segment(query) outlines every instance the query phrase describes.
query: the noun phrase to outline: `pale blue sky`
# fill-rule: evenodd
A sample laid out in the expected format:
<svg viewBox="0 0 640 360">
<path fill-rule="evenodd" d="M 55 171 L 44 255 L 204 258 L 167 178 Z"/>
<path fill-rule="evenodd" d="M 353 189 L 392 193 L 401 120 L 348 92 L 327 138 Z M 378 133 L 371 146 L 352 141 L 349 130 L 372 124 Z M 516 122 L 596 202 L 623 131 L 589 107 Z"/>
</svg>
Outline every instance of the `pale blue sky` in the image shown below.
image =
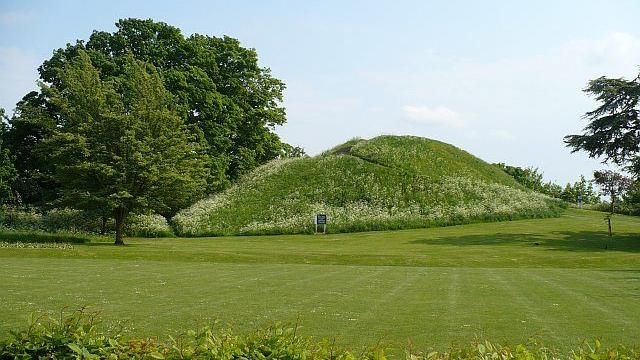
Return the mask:
<svg viewBox="0 0 640 360">
<path fill-rule="evenodd" d="M 488 161 L 540 167 L 547 179 L 566 182 L 601 166 L 598 162 L 569 152 L 561 142 L 564 135 L 577 132 L 584 126 L 581 115 L 594 105 L 581 91 L 588 80 L 602 75 L 634 77 L 640 60 L 640 33 L 637 22 L 640 11 L 640 1 L 313 1 L 22 1 L 0 0 L 0 105 L 10 111 L 22 95 L 35 86 L 37 66 L 57 48 L 77 39 L 87 39 L 93 29 L 113 31 L 115 20 L 125 17 L 151 18 L 177 26 L 187 35 L 195 32 L 217 36 L 225 34 L 239 39 L 245 46 L 257 49 L 261 62 L 288 85 L 285 103 L 289 123 L 278 131 L 286 141 L 304 147 L 313 154 L 353 137 L 370 137 L 380 134 L 410 134 L 429 137 L 452 143 Z"/>
</svg>

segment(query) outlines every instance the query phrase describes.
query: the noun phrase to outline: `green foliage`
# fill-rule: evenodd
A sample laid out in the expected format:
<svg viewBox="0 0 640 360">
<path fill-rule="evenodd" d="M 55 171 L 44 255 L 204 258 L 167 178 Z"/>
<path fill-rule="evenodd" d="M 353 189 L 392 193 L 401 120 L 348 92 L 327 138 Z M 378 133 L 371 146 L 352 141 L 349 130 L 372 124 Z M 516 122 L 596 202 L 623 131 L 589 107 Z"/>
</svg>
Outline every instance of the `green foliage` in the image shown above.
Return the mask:
<svg viewBox="0 0 640 360">
<path fill-rule="evenodd" d="M 532 190 L 545 193 L 544 192 L 543 174 L 539 172 L 537 168 L 528 167 L 524 168 L 513 166 L 507 165 L 503 163 L 498 163 L 493 165 L 495 165 L 513 177 L 517 182 L 526 187 Z"/>
<path fill-rule="evenodd" d="M 585 179 L 583 175 L 581 175 L 579 180 L 573 183 L 567 183 L 565 187 L 560 194 L 560 198 L 565 201 L 571 203 L 577 203 L 578 196 L 582 196 L 582 204 L 596 204 L 600 202 L 600 199 L 597 193 L 594 191 L 592 182 Z"/>
<path fill-rule="evenodd" d="M 558 199 L 562 198 L 563 187 L 560 185 L 550 181 L 543 184 L 542 187 L 541 193 L 545 194 L 554 198 L 558 198 Z"/>
<path fill-rule="evenodd" d="M 303 157 L 307 156 L 305 151 L 302 147 L 298 146 L 293 146 L 289 144 L 283 143 L 282 148 L 282 154 L 279 158 L 294 158 Z"/>
<path fill-rule="evenodd" d="M 602 170 L 598 171 L 594 171 L 594 182 L 600 189 L 602 195 L 609 197 L 609 201 L 610 207 L 609 211 L 611 214 L 615 213 L 618 198 L 631 186 L 632 180 L 620 173 L 609 170 Z"/>
<path fill-rule="evenodd" d="M 127 221 L 127 225 L 124 232 L 129 236 L 150 238 L 163 237 L 170 237 L 174 235 L 172 230 L 165 217 L 158 214 L 131 214 Z"/>
<path fill-rule="evenodd" d="M 20 210 L 13 208 L 3 207 L 1 212 L 3 213 L 2 222 L 1 224 L 3 228 L 19 230 L 30 230 L 45 229 L 42 214 L 34 209 L 28 209 Z"/>
<path fill-rule="evenodd" d="M 15 159 L 15 165 L 18 175 L 13 187 L 14 192 L 19 195 L 21 204 L 42 205 L 47 202 L 55 199 L 58 186 L 52 176 L 54 166 L 37 151 L 38 146 L 43 140 L 52 135 L 56 127 L 56 115 L 60 111 L 45 95 L 39 92 L 33 91 L 24 96 L 16 105 L 13 117 L 9 121 L 10 127 L 3 136 L 4 144 L 11 152 Z"/>
<path fill-rule="evenodd" d="M 504 172 L 453 146 L 436 141 L 415 137 L 382 136 L 371 140 L 353 140 L 316 157 L 278 160 L 260 167 L 223 193 L 197 203 L 175 216 L 172 221 L 178 234 L 192 236 L 242 234 L 308 233 L 312 231 L 312 216 L 317 213 L 327 213 L 329 217 L 329 232 L 342 232 L 410 228 L 557 215 L 560 205 L 548 197 L 526 190 Z"/>
<path fill-rule="evenodd" d="M 45 212 L 35 208 L 30 208 L 22 209 L 9 207 L 5 209 L 6 213 L 5 219 L 1 225 L 6 229 L 27 231 L 30 230 L 54 233 L 65 232 L 63 233 L 92 234 L 99 234 L 101 230 L 101 219 L 92 212 L 69 208 L 51 209 Z M 112 232 L 114 223 L 110 222 L 109 230 Z"/>
<path fill-rule="evenodd" d="M 15 244 L 19 243 L 26 244 L 79 244 L 91 242 L 94 237 L 87 234 L 82 234 L 62 231 L 60 232 L 47 232 L 39 230 L 17 230 L 2 228 L 0 228 L 0 241 L 7 243 Z"/>
<path fill-rule="evenodd" d="M 640 182 L 636 181 L 633 181 L 620 196 L 616 195 L 616 199 L 618 199 L 615 204 L 613 211 L 617 214 L 640 216 Z M 609 200 L 598 203 L 588 207 L 593 210 L 605 212 L 612 212 L 610 197 Z"/>
<path fill-rule="evenodd" d="M 230 360 L 235 359 L 355 359 L 354 355 L 327 342 L 316 343 L 309 338 L 298 335 L 295 328 L 285 327 L 277 325 L 245 335 L 236 335 L 230 330 L 214 330 L 205 328 L 197 332 L 191 330 L 176 338 L 161 342 L 153 338 L 143 339 L 126 339 L 118 332 L 111 334 L 101 331 L 99 320 L 94 313 L 80 310 L 69 314 L 61 313 L 59 318 L 43 317 L 32 319 L 30 327 L 26 330 L 12 332 L 9 339 L 0 343 L 0 359 L 32 359 L 36 358 L 67 359 L 210 359 Z M 371 358 L 369 353 L 363 353 L 362 359 Z"/>
<path fill-rule="evenodd" d="M 9 201 L 13 198 L 12 187 L 17 175 L 13 162 L 8 149 L 3 146 L 3 141 L 4 135 L 7 131 L 5 120 L 6 118 L 4 109 L 0 108 L 0 205 Z"/>
<path fill-rule="evenodd" d="M 12 185 L 16 178 L 16 172 L 11 160 L 8 150 L 1 148 L 2 144 L 0 139 L 0 204 L 7 203 L 13 198 Z"/>
<path fill-rule="evenodd" d="M 627 80 L 622 78 L 614 79 L 603 77 L 590 81 L 584 91 L 595 98 L 600 104 L 594 111 L 587 112 L 584 116 L 589 122 L 580 135 L 569 135 L 565 137 L 565 142 L 572 152 L 583 151 L 587 152 L 590 157 L 603 157 L 605 162 L 612 162 L 618 165 L 629 165 L 632 170 L 640 170 L 637 153 L 640 146 L 640 138 L 637 134 L 640 130 L 640 123 L 638 103 L 640 99 L 640 76 L 632 80 Z"/>
<path fill-rule="evenodd" d="M 38 231 L 54 233 L 93 234 L 113 234 L 115 227 L 113 219 L 104 219 L 99 213 L 67 208 L 58 209 L 56 208 L 41 212 L 35 209 L 20 209 L 8 207 L 1 210 L 5 215 L 0 220 L 0 228 L 23 231 Z M 165 217 L 158 214 L 129 214 L 124 231 L 127 236 L 144 237 L 166 237 L 173 236 L 173 232 Z"/>
<path fill-rule="evenodd" d="M 80 49 L 77 57 L 66 65 L 59 77 L 66 91 L 60 92 L 56 88 L 43 86 L 43 91 L 61 108 L 62 124 L 53 135 L 44 141 L 42 150 L 55 166 L 54 176 L 61 185 L 59 202 L 78 208 L 112 213 L 116 222 L 116 244 L 122 243 L 122 230 L 127 214 L 134 212 L 152 210 L 160 213 L 171 214 L 190 203 L 202 194 L 206 185 L 206 156 L 200 143 L 188 132 L 186 127 L 173 109 L 172 97 L 164 88 L 157 72 L 153 66 L 142 63 L 130 57 L 126 59 L 125 77 L 118 82 L 103 82 L 86 53 Z"/>
<path fill-rule="evenodd" d="M 465 347 L 453 347 L 445 352 L 439 352 L 421 353 L 415 354 L 407 353 L 407 360 L 443 360 L 462 359 L 485 360 L 507 359 L 522 360 L 546 360 L 550 359 L 591 360 L 630 360 L 637 359 L 640 354 L 636 349 L 621 346 L 612 348 L 604 348 L 599 340 L 589 341 L 585 341 L 579 346 L 572 350 L 567 354 L 545 346 L 544 344 L 532 339 L 529 343 L 512 346 L 507 346 L 487 341 L 477 341 Z"/>
<path fill-rule="evenodd" d="M 101 331 L 99 318 L 93 313 L 80 310 L 69 314 L 61 313 L 58 318 L 47 317 L 33 318 L 28 330 L 12 331 L 9 339 L 0 343 L 0 359 L 203 359 L 231 360 L 236 359 L 281 359 L 384 360 L 388 358 L 384 347 L 378 345 L 366 348 L 359 352 L 352 352 L 325 340 L 319 342 L 298 334 L 297 328 L 276 325 L 240 336 L 229 330 L 214 330 L 207 328 L 197 331 L 190 330 L 178 337 L 163 342 L 153 338 L 126 338 L 119 333 Z M 561 359 L 580 360 L 636 360 L 640 355 L 634 348 L 619 347 L 615 348 L 604 348 L 599 340 L 584 343 L 567 354 L 547 347 L 533 340 L 528 343 L 511 346 L 505 346 L 485 341 L 477 341 L 467 346 L 451 347 L 445 351 L 418 352 L 411 349 L 405 350 L 405 360 L 440 360 L 463 359 L 486 360 L 500 359 L 533 360 Z"/>
<path fill-rule="evenodd" d="M 67 242 L 23 242 L 19 240 L 17 241 L 0 241 L 0 248 L 30 249 L 50 249 L 69 250 L 73 250 L 73 245 Z"/>
<path fill-rule="evenodd" d="M 232 181 L 255 167 L 281 155 L 283 145 L 273 128 L 286 122 L 285 111 L 282 105 L 285 84 L 272 76 L 270 70 L 259 65 L 256 51 L 241 46 L 238 40 L 225 36 L 220 38 L 196 34 L 185 37 L 178 28 L 154 20 L 122 19 L 116 23 L 116 32 L 94 31 L 86 42 L 81 40 L 54 51 L 53 56 L 39 67 L 40 79 L 50 87 L 60 92 L 68 91 L 68 82 L 64 79 L 65 69 L 72 65 L 80 52 L 86 53 L 101 82 L 120 86 L 129 77 L 131 55 L 138 61 L 153 65 L 163 85 L 174 100 L 176 114 L 201 137 L 207 154 L 208 190 L 214 191 L 224 188 Z M 65 108 L 54 102 L 43 92 L 33 92 L 26 95 L 17 107 L 8 136 L 11 151 L 16 156 L 21 179 L 19 186 L 26 203 L 40 203 L 55 199 L 56 182 L 51 180 L 54 169 L 41 153 L 34 152 L 42 141 L 52 135 L 56 127 L 65 116 Z"/>
<path fill-rule="evenodd" d="M 640 215 L 640 181 L 633 181 L 622 195 L 622 201 L 618 203 L 617 208 L 615 209 L 617 213 L 629 215 Z"/>
<path fill-rule="evenodd" d="M 582 204 L 597 204 L 600 200 L 596 193 L 594 192 L 592 183 L 587 181 L 582 174 L 579 180 L 573 183 L 567 183 L 564 188 L 561 186 L 552 182 L 544 182 L 542 173 L 536 168 L 529 167 L 525 168 L 507 165 L 503 163 L 493 164 L 514 178 L 519 183 L 527 188 L 555 198 L 561 199 L 569 203 L 578 203 L 578 195 L 582 195 Z"/>
</svg>

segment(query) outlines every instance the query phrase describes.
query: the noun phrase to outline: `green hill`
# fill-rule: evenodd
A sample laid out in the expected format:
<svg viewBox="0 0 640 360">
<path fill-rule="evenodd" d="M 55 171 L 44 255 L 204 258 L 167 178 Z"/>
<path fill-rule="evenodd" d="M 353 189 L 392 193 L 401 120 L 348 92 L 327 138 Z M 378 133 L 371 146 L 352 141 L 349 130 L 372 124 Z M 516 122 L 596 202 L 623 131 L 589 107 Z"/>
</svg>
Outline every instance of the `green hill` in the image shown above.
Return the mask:
<svg viewBox="0 0 640 360">
<path fill-rule="evenodd" d="M 344 232 L 440 226 L 473 222 L 554 216 L 560 212 L 560 203 L 545 196 L 525 189 L 503 171 L 452 145 L 424 138 L 408 136 L 382 136 L 367 140 L 354 139 L 315 157 L 276 160 L 261 166 L 224 192 L 199 202 L 177 214 L 172 220 L 178 234 L 185 236 L 199 236 L 249 234 L 306 233 L 313 231 L 313 214 L 326 213 L 329 218 L 328 231 L 333 232 Z"/>
</svg>

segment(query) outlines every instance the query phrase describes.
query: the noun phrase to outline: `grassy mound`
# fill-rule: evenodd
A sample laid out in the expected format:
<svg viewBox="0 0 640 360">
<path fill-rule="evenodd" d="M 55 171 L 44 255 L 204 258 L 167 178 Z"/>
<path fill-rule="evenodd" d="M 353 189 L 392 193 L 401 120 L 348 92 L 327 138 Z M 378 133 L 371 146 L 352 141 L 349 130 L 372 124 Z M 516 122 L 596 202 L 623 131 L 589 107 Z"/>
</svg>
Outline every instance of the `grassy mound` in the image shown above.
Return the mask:
<svg viewBox="0 0 640 360">
<path fill-rule="evenodd" d="M 418 137 L 381 136 L 370 140 L 352 140 L 315 157 L 272 161 L 249 174 L 225 192 L 199 202 L 172 218 L 177 233 L 184 236 L 209 236 L 239 234 L 275 234 L 308 233 L 313 231 L 313 214 L 328 213 L 330 232 L 346 232 L 438 226 L 484 221 L 553 216 L 559 214 L 560 204 L 545 196 L 526 190 L 501 170 L 454 146 L 437 141 Z"/>
</svg>

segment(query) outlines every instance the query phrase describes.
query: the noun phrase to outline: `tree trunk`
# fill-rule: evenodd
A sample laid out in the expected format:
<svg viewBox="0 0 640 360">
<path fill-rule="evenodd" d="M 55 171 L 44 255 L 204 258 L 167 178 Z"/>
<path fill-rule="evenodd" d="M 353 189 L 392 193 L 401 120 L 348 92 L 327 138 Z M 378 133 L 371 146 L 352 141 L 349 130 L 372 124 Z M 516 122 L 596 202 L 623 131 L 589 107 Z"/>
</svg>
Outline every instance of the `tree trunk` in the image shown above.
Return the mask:
<svg viewBox="0 0 640 360">
<path fill-rule="evenodd" d="M 101 235 L 104 235 L 106 232 L 107 223 L 108 219 L 106 216 L 102 216 L 101 219 Z"/>
<path fill-rule="evenodd" d="M 118 208 L 114 211 L 116 234 L 115 245 L 124 245 L 123 237 L 123 233 L 124 223 L 126 216 L 126 210 L 123 208 Z"/>
<path fill-rule="evenodd" d="M 612 235 L 612 230 L 611 217 L 609 217 L 607 218 L 608 222 L 608 232 L 610 238 Z"/>
<path fill-rule="evenodd" d="M 611 194 L 611 202 L 610 211 L 612 215 L 615 211 L 615 201 L 616 197 L 615 194 Z"/>
</svg>

